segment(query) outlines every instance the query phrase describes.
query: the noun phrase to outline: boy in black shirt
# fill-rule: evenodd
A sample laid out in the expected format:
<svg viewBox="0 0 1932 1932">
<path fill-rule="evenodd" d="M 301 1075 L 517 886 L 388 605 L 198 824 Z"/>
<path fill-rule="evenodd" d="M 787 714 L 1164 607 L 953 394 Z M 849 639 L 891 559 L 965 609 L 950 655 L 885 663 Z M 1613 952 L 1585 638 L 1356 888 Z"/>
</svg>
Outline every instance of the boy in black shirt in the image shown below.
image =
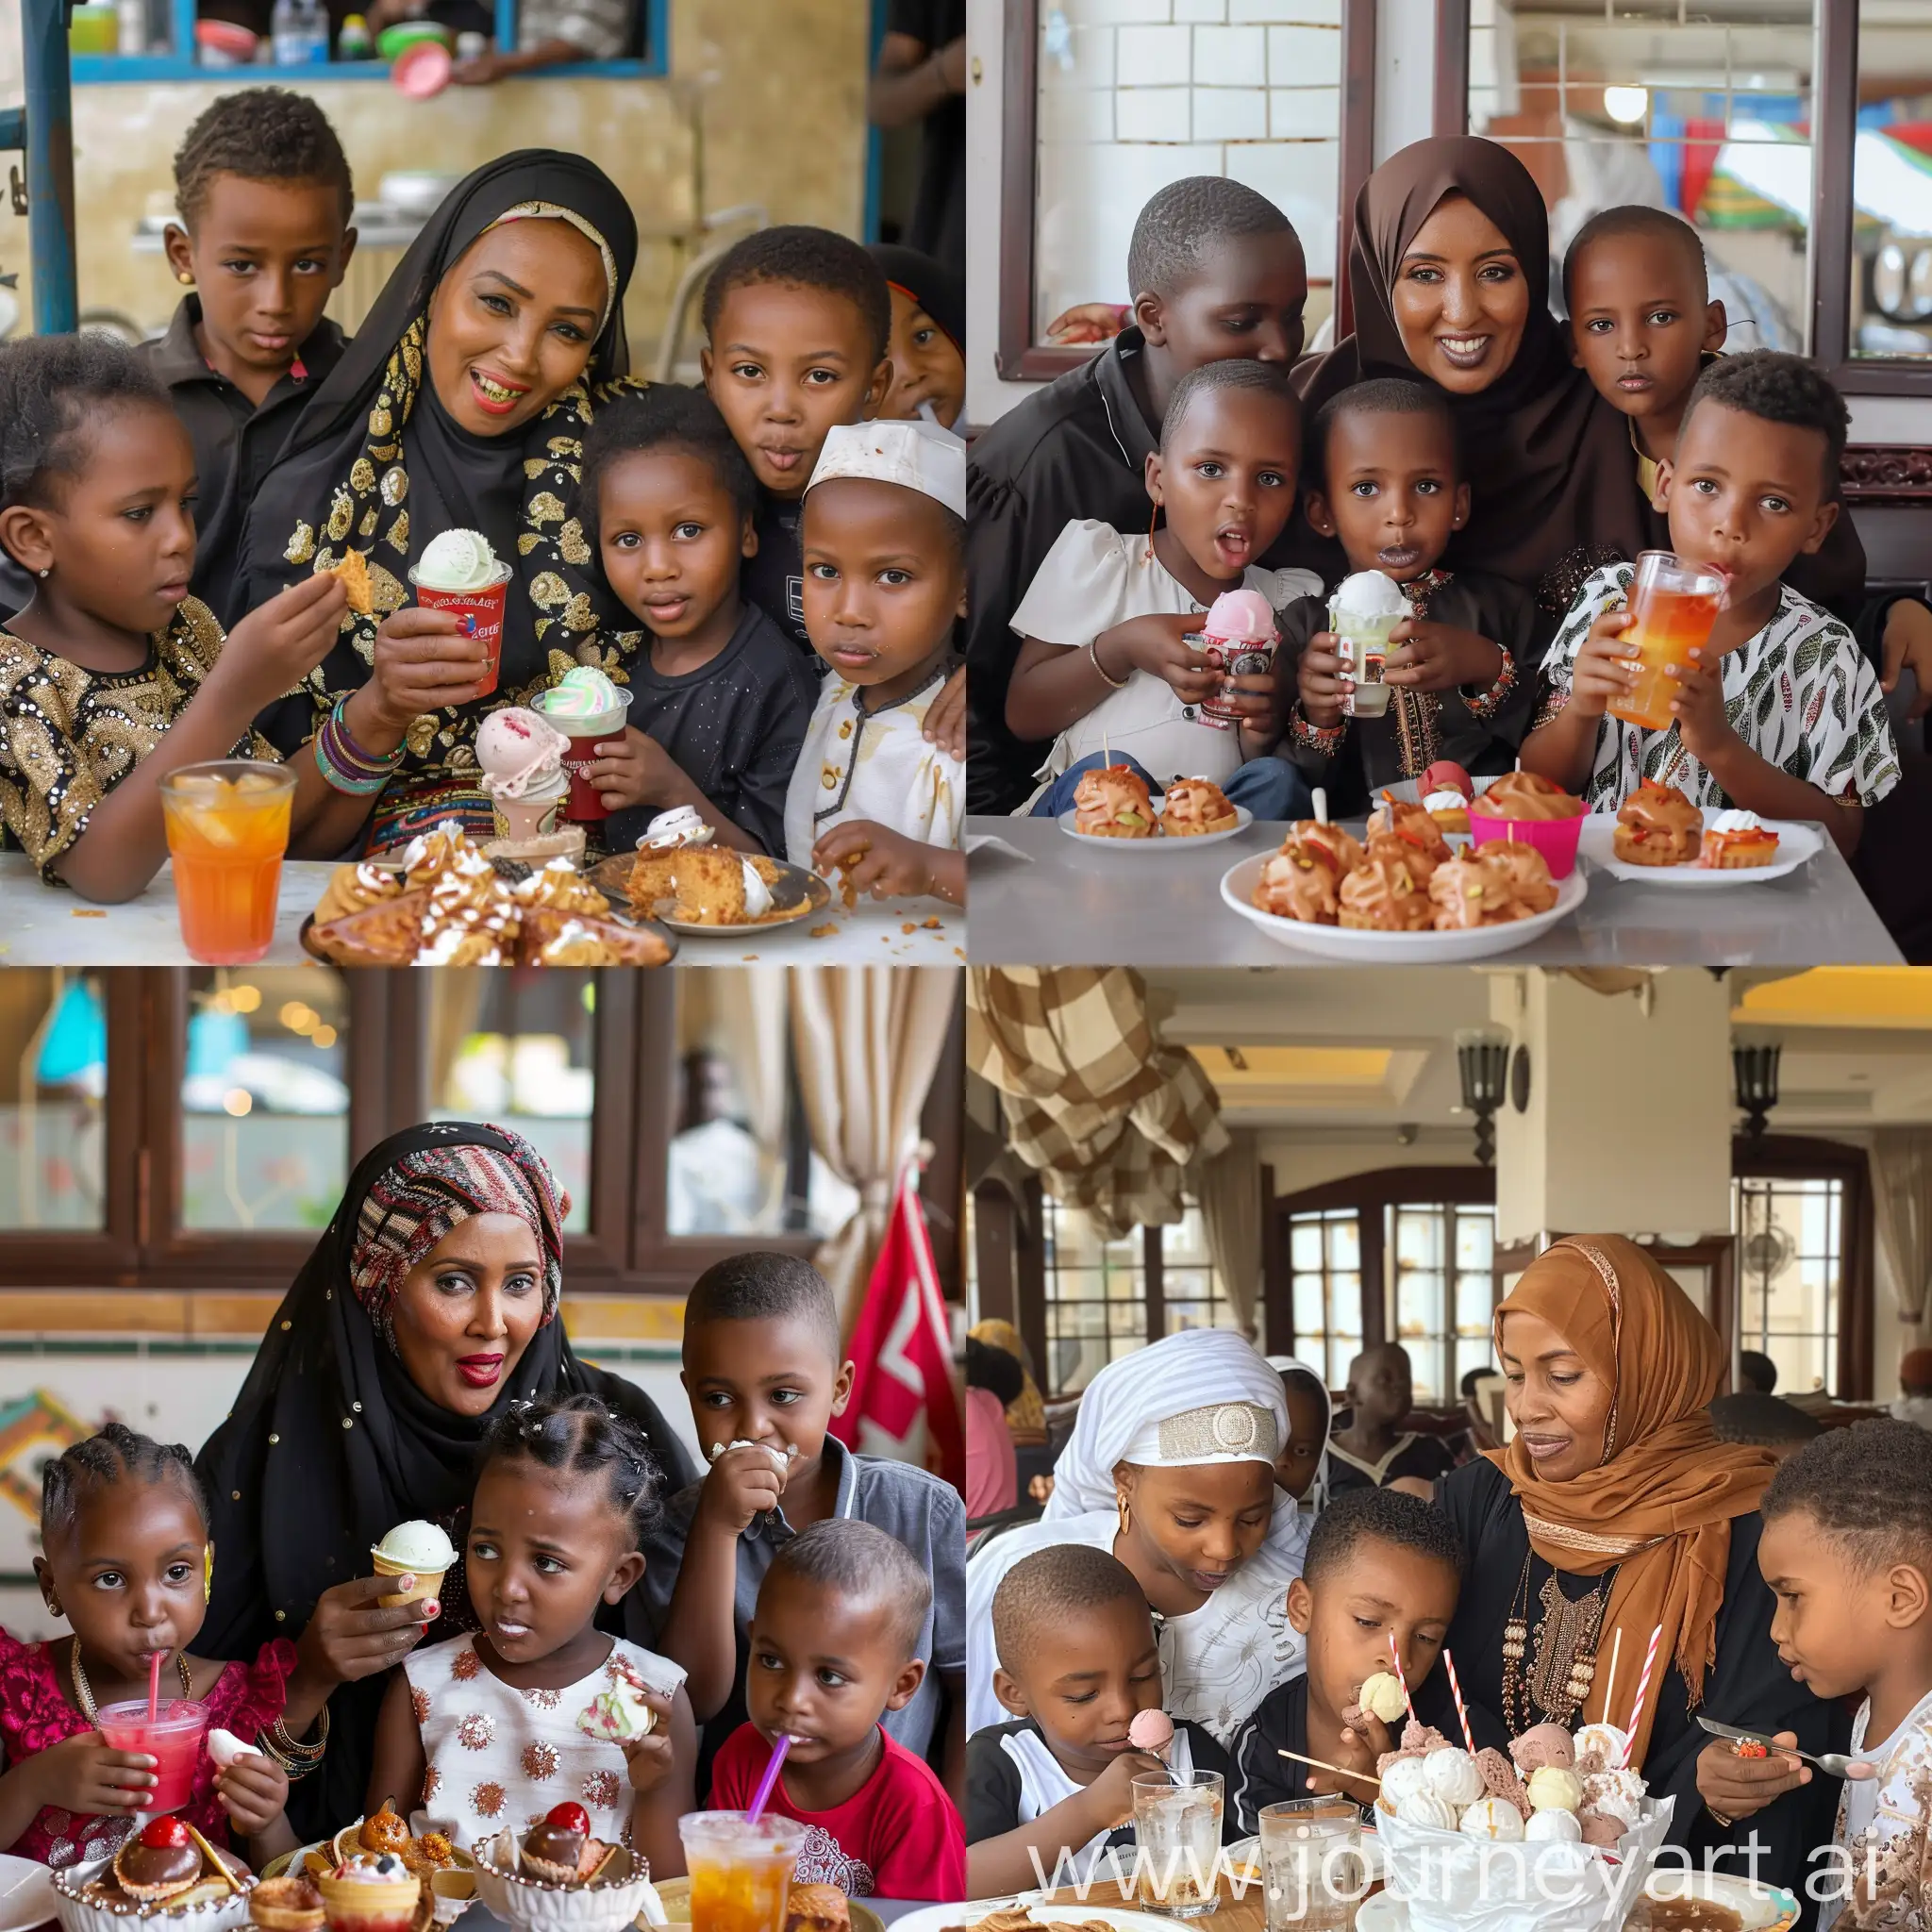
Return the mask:
<svg viewBox="0 0 1932 1932">
<path fill-rule="evenodd" d="M 1174 182 L 1152 197 L 1138 216 L 1127 260 L 1135 321 L 1091 359 L 1003 416 L 974 444 L 969 473 L 969 609 L 966 655 L 971 675 L 970 809 L 1008 811 L 1024 797 L 1046 747 L 1023 744 L 1004 724 L 1007 687 L 1021 641 L 1008 626 L 1011 613 L 1068 522 L 1099 519 L 1125 531 L 1144 528 L 1149 514 L 1143 472 L 1175 386 L 1187 372 L 1211 361 L 1239 357 L 1291 366 L 1302 351 L 1307 282 L 1302 246 L 1288 218 L 1265 197 L 1231 179 L 1196 175 Z M 1253 561 L 1276 567 L 1291 559 L 1273 550 Z"/>
<path fill-rule="evenodd" d="M 741 565 L 758 546 L 751 525 L 757 493 L 750 469 L 715 408 L 703 391 L 660 384 L 600 410 L 585 443 L 583 484 L 586 526 L 613 593 L 651 632 L 650 652 L 634 666 L 629 723 L 621 741 L 600 746 L 591 773 L 608 809 L 606 841 L 614 852 L 634 847 L 655 814 L 681 806 L 698 810 L 723 843 L 738 850 L 783 855 L 785 793 L 817 695 L 817 675 L 766 614 L 741 592 Z"/>
</svg>

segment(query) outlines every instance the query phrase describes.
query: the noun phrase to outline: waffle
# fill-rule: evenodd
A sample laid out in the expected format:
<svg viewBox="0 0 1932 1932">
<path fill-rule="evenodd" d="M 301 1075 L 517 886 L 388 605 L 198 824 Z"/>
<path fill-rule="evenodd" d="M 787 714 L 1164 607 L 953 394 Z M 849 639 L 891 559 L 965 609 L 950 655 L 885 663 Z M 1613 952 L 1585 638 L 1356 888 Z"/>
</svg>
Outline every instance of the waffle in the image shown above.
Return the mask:
<svg viewBox="0 0 1932 1932">
<path fill-rule="evenodd" d="M 404 889 L 402 875 L 392 869 L 365 861 L 337 867 L 327 883 L 312 915 L 318 926 L 328 924 L 400 893 Z"/>
<path fill-rule="evenodd" d="M 654 967 L 667 963 L 671 950 L 658 933 L 628 927 L 609 920 L 540 906 L 523 910 L 518 958 L 525 965 L 585 967 L 615 966 Z"/>
<path fill-rule="evenodd" d="M 335 963 L 343 966 L 397 966 L 410 964 L 423 943 L 424 924 L 430 912 L 430 891 L 425 887 L 402 893 L 327 923 L 318 921 L 311 935 L 314 945 Z"/>
</svg>

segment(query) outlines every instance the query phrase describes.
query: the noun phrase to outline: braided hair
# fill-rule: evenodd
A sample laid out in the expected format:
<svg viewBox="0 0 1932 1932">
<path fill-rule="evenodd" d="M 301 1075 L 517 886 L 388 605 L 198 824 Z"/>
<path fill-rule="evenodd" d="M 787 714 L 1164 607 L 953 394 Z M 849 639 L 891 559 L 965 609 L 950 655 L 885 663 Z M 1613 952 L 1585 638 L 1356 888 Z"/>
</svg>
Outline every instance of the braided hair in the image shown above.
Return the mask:
<svg viewBox="0 0 1932 1932">
<path fill-rule="evenodd" d="M 513 1402 L 485 1437 L 478 1457 L 477 1476 L 497 1464 L 523 1462 L 603 1483 L 609 1507 L 626 1522 L 636 1549 L 658 1520 L 664 1477 L 643 1431 L 593 1395 L 582 1393 Z"/>
<path fill-rule="evenodd" d="M 208 1495 L 193 1466 L 192 1453 L 183 1444 L 162 1444 L 116 1422 L 110 1422 L 93 1436 L 73 1445 L 42 1466 L 42 1544 L 45 1547 L 72 1532 L 84 1496 L 128 1479 L 146 1485 L 169 1484 L 178 1488 L 193 1506 L 206 1531 L 211 1519 Z"/>
<path fill-rule="evenodd" d="M 84 469 L 92 444 L 89 432 L 108 410 L 136 404 L 171 409 L 166 389 L 134 350 L 98 332 L 30 337 L 0 346 L 0 508 L 51 508 L 54 479 L 77 477 Z"/>
</svg>

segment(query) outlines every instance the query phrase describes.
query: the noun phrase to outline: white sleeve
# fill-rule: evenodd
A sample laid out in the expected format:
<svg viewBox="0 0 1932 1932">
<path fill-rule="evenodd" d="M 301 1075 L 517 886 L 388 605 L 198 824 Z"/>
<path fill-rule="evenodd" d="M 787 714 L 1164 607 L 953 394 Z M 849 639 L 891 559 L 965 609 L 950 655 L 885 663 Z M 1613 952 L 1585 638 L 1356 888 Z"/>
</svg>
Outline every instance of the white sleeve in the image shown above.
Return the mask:
<svg viewBox="0 0 1932 1932">
<path fill-rule="evenodd" d="M 1127 545 L 1134 541 L 1103 522 L 1078 519 L 1065 525 L 1008 621 L 1017 634 L 1065 646 L 1079 647 L 1126 618 L 1125 596 L 1128 570 Z"/>
</svg>

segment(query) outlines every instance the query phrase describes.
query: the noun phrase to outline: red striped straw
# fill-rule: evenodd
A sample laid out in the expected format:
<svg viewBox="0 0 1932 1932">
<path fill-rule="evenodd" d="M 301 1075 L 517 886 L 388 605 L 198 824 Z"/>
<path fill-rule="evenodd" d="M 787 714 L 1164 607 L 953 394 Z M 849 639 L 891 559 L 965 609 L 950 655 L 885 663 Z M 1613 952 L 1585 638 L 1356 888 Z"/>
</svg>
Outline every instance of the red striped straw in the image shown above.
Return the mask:
<svg viewBox="0 0 1932 1932">
<path fill-rule="evenodd" d="M 1627 1766 L 1644 1707 L 1663 1628 L 1660 1624 L 1655 1628 L 1649 1641 L 1636 1692 L 1622 1761 Z"/>
<path fill-rule="evenodd" d="M 1472 1729 L 1451 1654 L 1445 1648 L 1443 1657 L 1467 1748 L 1473 1757 L 1475 1752 Z"/>
<path fill-rule="evenodd" d="M 1416 1721 L 1416 1713 L 1400 1659 L 1394 1633 L 1391 1629 L 1389 1641 L 1394 1673 L 1403 1692 L 1410 1720 Z"/>
</svg>

